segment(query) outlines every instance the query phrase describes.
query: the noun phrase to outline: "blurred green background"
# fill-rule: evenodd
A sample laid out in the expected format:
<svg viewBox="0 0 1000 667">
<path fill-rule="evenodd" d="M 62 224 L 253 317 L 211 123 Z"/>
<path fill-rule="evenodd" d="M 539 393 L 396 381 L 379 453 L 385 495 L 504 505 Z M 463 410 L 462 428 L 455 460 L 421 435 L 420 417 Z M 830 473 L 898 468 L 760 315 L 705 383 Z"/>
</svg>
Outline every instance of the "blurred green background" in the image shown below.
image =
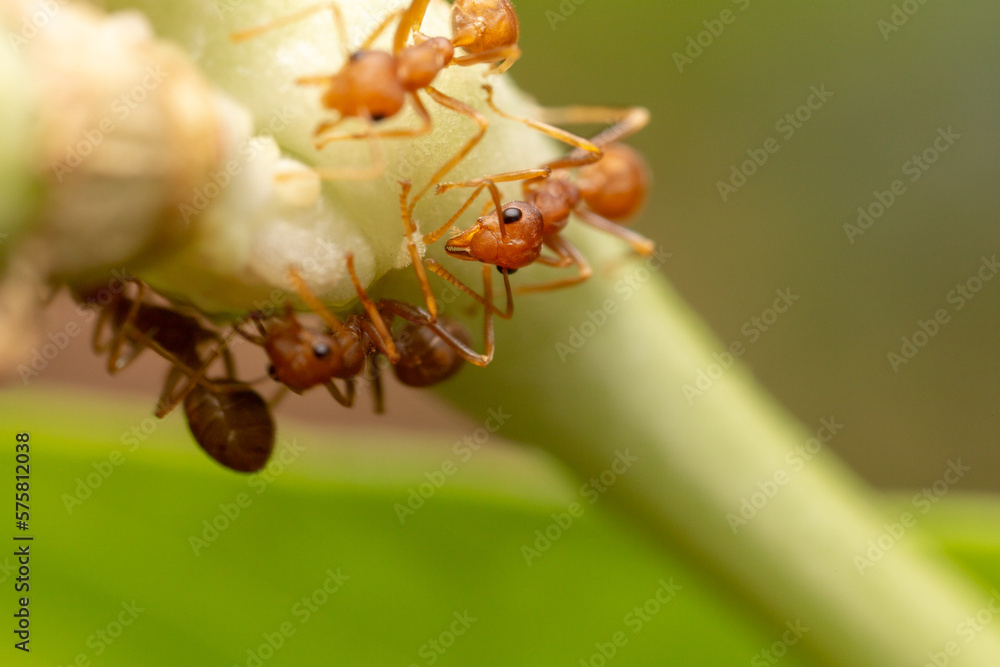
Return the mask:
<svg viewBox="0 0 1000 667">
<path fill-rule="evenodd" d="M 636 227 L 674 254 L 665 272 L 710 324 L 723 345 L 739 340 L 748 348 L 742 358 L 760 380 L 807 425 L 833 415 L 846 426 L 830 446 L 870 480 L 889 487 L 914 486 L 937 479 L 951 457 L 973 466 L 962 489 L 1000 489 L 1000 462 L 996 421 L 1000 389 L 1000 281 L 989 281 L 960 311 L 948 293 L 975 276 L 982 259 L 1000 252 L 1000 126 L 998 122 L 1000 43 L 996 38 L 1000 6 L 975 2 L 899 3 L 920 8 L 895 32 L 878 25 L 892 20 L 895 3 L 852 0 L 837 3 L 691 2 L 520 1 L 525 57 L 515 70 L 518 82 L 544 104 L 646 104 L 654 122 L 632 140 L 649 158 L 655 175 L 654 195 Z M 887 357 L 942 307 L 951 318 L 914 358 L 894 372 Z M 845 228 L 898 178 L 907 191 L 852 244 Z M 771 137 L 781 147 L 724 202 L 717 185 Z M 903 165 L 932 146 L 940 128 L 950 128 L 961 137 L 912 183 Z M 784 118 L 806 103 L 814 85 L 833 95 L 790 135 Z M 753 323 L 786 287 L 801 298 L 766 331 Z M 674 53 L 686 54 L 690 38 L 708 46 L 679 72 Z M 715 37 L 722 12 L 732 21 Z"/>
</svg>

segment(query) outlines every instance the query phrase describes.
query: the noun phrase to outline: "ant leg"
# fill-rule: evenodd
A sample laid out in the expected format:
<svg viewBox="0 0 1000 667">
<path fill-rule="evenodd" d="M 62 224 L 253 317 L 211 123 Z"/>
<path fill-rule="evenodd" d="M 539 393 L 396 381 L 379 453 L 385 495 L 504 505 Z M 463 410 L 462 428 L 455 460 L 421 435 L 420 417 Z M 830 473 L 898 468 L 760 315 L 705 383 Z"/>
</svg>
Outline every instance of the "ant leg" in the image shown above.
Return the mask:
<svg viewBox="0 0 1000 667">
<path fill-rule="evenodd" d="M 638 255 L 645 257 L 652 255 L 655 246 L 653 241 L 623 226 L 605 218 L 583 207 L 576 207 L 574 212 L 583 222 L 595 228 L 618 237 L 627 242 Z"/>
<path fill-rule="evenodd" d="M 484 367 L 492 361 L 494 353 L 494 344 L 495 340 L 492 316 L 492 312 L 488 309 L 484 309 L 484 344 L 485 350 L 483 354 L 477 353 L 440 324 L 436 322 L 430 322 L 427 318 L 427 314 L 407 303 L 387 299 L 379 302 L 381 308 L 414 324 L 427 327 L 460 355 L 465 360 L 477 366 Z M 492 298 L 492 286 L 490 283 L 486 290 L 488 296 Z"/>
<path fill-rule="evenodd" d="M 375 414 L 383 414 L 385 410 L 384 405 L 384 397 L 383 388 L 381 380 L 381 371 L 375 359 L 371 359 L 367 365 L 365 370 L 367 377 L 371 384 L 374 407 Z"/>
<path fill-rule="evenodd" d="M 396 363 L 399 359 L 399 355 L 388 328 L 375 304 L 368 295 L 358 278 L 354 268 L 354 260 L 353 253 L 348 252 L 346 258 L 348 271 L 359 298 L 371 321 L 378 335 L 372 338 L 377 347 L 389 358 L 392 363 Z"/>
<path fill-rule="evenodd" d="M 323 86 L 328 85 L 331 79 L 331 75 L 315 75 L 313 76 L 300 77 L 294 80 L 297 85 L 308 86 Z M 317 128 L 323 128 L 327 123 L 321 123 Z"/>
<path fill-rule="evenodd" d="M 504 279 L 506 294 L 506 306 L 504 311 L 500 311 L 491 301 L 477 293 L 443 267 L 440 263 L 433 259 L 426 259 L 425 263 L 431 271 L 460 289 L 489 311 L 504 319 L 510 319 L 513 314 L 513 304 L 512 293 L 509 282 L 509 270 L 501 268 Z M 484 291 L 492 298 L 492 276 L 489 264 L 482 264 L 484 284 Z"/>
<path fill-rule="evenodd" d="M 468 208 L 483 189 L 488 187 L 498 216 L 498 220 L 502 220 L 502 203 L 500 193 L 495 183 L 522 180 L 532 181 L 547 178 L 552 171 L 547 167 L 533 169 L 527 169 L 498 174 L 462 182 L 439 183 L 435 193 L 440 194 L 459 187 L 476 187 L 469 198 L 449 221 L 433 232 L 424 237 L 425 243 L 432 243 L 441 237 L 451 226 Z M 502 238 L 506 239 L 505 227 L 501 224 L 500 229 Z"/>
<path fill-rule="evenodd" d="M 122 350 L 125 340 L 129 338 L 130 330 L 134 328 L 134 324 L 141 306 L 145 290 L 145 285 L 137 280 L 138 290 L 136 296 L 132 301 L 127 314 L 121 325 L 110 341 L 108 346 L 110 350 L 107 368 L 109 374 L 113 375 L 127 367 L 138 355 L 143 349 L 137 342 L 130 339 L 131 345 L 129 352 L 123 354 Z M 138 331 L 140 337 L 145 337 L 142 331 Z"/>
<path fill-rule="evenodd" d="M 508 70 L 522 55 L 522 50 L 516 45 L 488 50 L 478 54 L 461 56 L 454 58 L 452 62 L 457 65 L 464 66 L 487 63 L 495 63 L 502 61 L 495 65 L 490 69 L 490 73 L 502 74 Z M 464 45 L 454 40 L 454 46 L 462 46 Z"/>
<path fill-rule="evenodd" d="M 403 13 L 400 9 L 389 13 L 368 37 L 361 44 L 356 51 L 368 51 L 376 40 L 394 19 L 398 17 Z"/>
<path fill-rule="evenodd" d="M 484 83 L 483 88 L 486 92 L 486 101 L 489 107 L 497 114 L 504 118 L 521 123 L 553 138 L 580 149 L 573 152 L 567 157 L 550 162 L 547 166 L 553 170 L 585 165 L 595 162 L 603 156 L 603 149 L 591 141 L 557 127 L 531 119 L 512 115 L 499 109 L 494 103 L 492 86 Z"/>
<path fill-rule="evenodd" d="M 108 324 L 111 315 L 110 308 L 113 306 L 110 304 L 106 307 L 101 307 L 94 329 L 91 341 L 92 349 L 96 354 L 101 355 L 108 350 L 113 338 L 105 342 L 101 342 L 102 333 Z"/>
<path fill-rule="evenodd" d="M 420 28 L 430 0 L 414 0 L 411 4 L 404 12 L 401 18 L 394 35 L 393 46 L 393 55 L 397 54 L 404 49 L 411 34 Z"/>
<path fill-rule="evenodd" d="M 336 401 L 345 407 L 351 408 L 353 405 L 355 394 L 355 387 L 352 379 L 345 380 L 346 394 L 341 392 L 332 379 L 327 381 L 323 384 Z"/>
<path fill-rule="evenodd" d="M 298 295 L 327 325 L 332 332 L 341 335 L 347 335 L 348 331 L 336 316 L 335 316 L 327 309 L 306 284 L 295 268 L 290 268 L 288 272 L 288 277 L 294 290 Z"/>
<path fill-rule="evenodd" d="M 427 86 L 425 90 L 435 102 L 472 120 L 478 127 L 477 132 L 441 167 L 433 175 L 428 182 L 414 197 L 410 204 L 410 212 L 412 213 L 417 203 L 433 185 L 438 182 L 449 172 L 477 145 L 484 135 L 489 125 L 488 120 L 479 112 L 463 102 L 445 94 L 431 86 Z"/>
<path fill-rule="evenodd" d="M 369 140 L 371 158 L 372 164 L 366 168 L 313 168 L 307 171 L 295 171 L 277 175 L 276 180 L 287 180 L 293 178 L 309 176 L 315 176 L 328 181 L 351 180 L 371 180 L 376 179 L 384 173 L 386 166 L 386 160 L 379 140 L 380 136 L 375 130 L 372 119 L 366 115 L 364 119 L 366 123 L 366 128 L 365 132 L 352 135 L 339 135 L 322 139 L 317 139 L 314 143 L 315 149 L 320 150 L 330 142 L 346 138 L 364 138 Z M 342 118 L 335 121 L 322 123 L 316 128 L 314 135 L 318 135 L 334 128 L 344 119 Z"/>
<path fill-rule="evenodd" d="M 478 187 L 476 194 L 491 183 L 497 183 L 521 180 L 535 181 L 547 178 L 551 173 L 551 167 L 541 167 L 501 173 L 460 182 L 439 183 L 436 188 L 436 194 L 441 194 L 455 188 Z"/>
<path fill-rule="evenodd" d="M 177 403 L 170 398 L 184 374 L 185 373 L 176 366 L 171 368 L 165 381 L 164 387 L 157 401 L 154 414 L 161 418 L 167 415 L 175 408 Z"/>
<path fill-rule="evenodd" d="M 519 294 L 523 293 L 547 291 L 568 287 L 586 281 L 592 274 L 592 270 L 589 264 L 577 248 L 567 240 L 557 235 L 544 238 L 545 245 L 557 253 L 559 260 L 554 260 L 541 261 L 541 263 L 561 267 L 576 265 L 578 272 L 576 276 L 546 283 L 519 286 L 516 291 Z"/>
<path fill-rule="evenodd" d="M 472 194 L 451 218 L 437 229 L 423 236 L 424 243 L 429 245 L 435 242 L 448 231 L 461 216 L 472 204 L 482 190 L 487 186 L 485 182 L 476 187 Z M 439 183 L 437 191 L 439 194 L 445 191 Z"/>
<path fill-rule="evenodd" d="M 267 403 L 268 407 L 271 409 L 275 408 L 289 393 L 290 391 L 286 385 L 280 384 L 274 395 L 272 397 Z"/>
<path fill-rule="evenodd" d="M 366 113 L 362 117 L 369 123 L 369 127 L 363 132 L 348 133 L 336 135 L 317 140 L 314 144 L 317 149 L 321 149 L 330 143 L 335 141 L 361 139 L 373 137 L 382 139 L 387 138 L 411 138 L 424 135 L 430 131 L 432 126 L 431 118 L 424 105 L 414 93 L 408 93 L 409 98 L 412 102 L 415 110 L 420 119 L 420 126 L 413 128 L 402 128 L 383 130 L 375 130 L 371 117 Z M 320 124 L 324 133 L 333 127 Z M 321 131 L 318 126 L 317 131 Z"/>
<path fill-rule="evenodd" d="M 603 147 L 632 135 L 644 128 L 650 120 L 649 111 L 643 107 L 631 107 L 625 108 L 603 107 L 570 106 L 568 107 L 548 108 L 540 109 L 541 117 L 547 122 L 557 125 L 570 124 L 608 124 L 608 128 L 591 138 L 591 142 L 598 146 Z"/>
<path fill-rule="evenodd" d="M 419 254 L 414 238 L 418 231 L 412 219 L 411 211 L 407 204 L 407 200 L 411 185 L 409 181 L 400 181 L 401 188 L 400 201 L 401 216 L 403 221 L 407 243 L 412 265 L 422 292 L 431 320 L 436 322 L 437 316 L 437 304 L 427 276 L 423 261 Z M 447 229 L 453 221 L 449 221 Z"/>
<path fill-rule="evenodd" d="M 241 385 L 231 383 L 218 385 L 204 381 L 204 376 L 208 369 L 220 356 L 224 356 L 230 343 L 236 334 L 235 327 L 219 344 L 213 352 L 192 376 L 186 366 L 175 366 L 168 377 L 168 383 L 161 396 L 154 414 L 157 418 L 162 418 L 169 414 L 181 402 L 187 397 L 196 385 L 200 384 L 216 392 L 242 390 Z M 177 392 L 173 392 L 179 381 L 180 373 L 185 373 L 189 375 L 188 383 Z M 171 383 L 170 380 L 175 373 L 179 375 Z M 231 358 L 227 366 L 231 365 Z"/>
<path fill-rule="evenodd" d="M 350 56 L 346 26 L 341 10 L 337 4 L 329 2 L 309 6 L 299 11 L 291 13 L 250 29 L 236 32 L 230 35 L 230 40 L 235 43 L 246 41 L 257 37 L 271 30 L 289 25 L 323 11 L 328 10 L 332 13 L 345 60 Z"/>
<path fill-rule="evenodd" d="M 248 332 L 242 328 L 242 321 L 234 323 L 234 329 L 238 335 L 256 345 L 263 347 L 266 343 L 267 339 L 266 334 L 266 330 L 260 320 L 251 316 L 258 328 L 258 333 Z"/>
</svg>

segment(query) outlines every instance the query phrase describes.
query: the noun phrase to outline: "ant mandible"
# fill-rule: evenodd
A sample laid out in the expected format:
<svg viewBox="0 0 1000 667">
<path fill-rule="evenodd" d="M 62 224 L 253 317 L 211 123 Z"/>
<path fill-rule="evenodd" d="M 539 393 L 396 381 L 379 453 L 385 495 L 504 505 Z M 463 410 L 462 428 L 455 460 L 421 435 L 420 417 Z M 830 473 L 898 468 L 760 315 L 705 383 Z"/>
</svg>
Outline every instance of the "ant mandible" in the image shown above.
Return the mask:
<svg viewBox="0 0 1000 667">
<path fill-rule="evenodd" d="M 75 298 L 88 306 L 100 310 L 92 341 L 93 349 L 99 353 L 108 352 L 107 368 L 110 375 L 120 372 L 145 349 L 151 349 L 172 364 L 157 404 L 156 417 L 165 418 L 182 400 L 189 429 L 198 445 L 217 462 L 235 471 L 252 472 L 259 470 L 267 463 L 273 449 L 275 428 L 268 405 L 249 385 L 235 379 L 234 367 L 227 340 L 202 326 L 197 320 L 167 308 L 146 303 L 144 297 L 146 285 L 135 280 L 139 294 L 133 299 L 115 291 L 106 302 L 100 297 L 108 292 L 98 289 L 76 291 Z M 227 371 L 225 378 L 209 380 L 204 377 L 205 372 L 220 355 Z M 214 350 L 204 361 L 198 350 L 206 344 L 215 344 Z M 101 342 L 102 333 L 109 325 L 113 333 L 109 341 Z M 184 375 L 188 377 L 188 383 L 178 389 Z"/>
</svg>

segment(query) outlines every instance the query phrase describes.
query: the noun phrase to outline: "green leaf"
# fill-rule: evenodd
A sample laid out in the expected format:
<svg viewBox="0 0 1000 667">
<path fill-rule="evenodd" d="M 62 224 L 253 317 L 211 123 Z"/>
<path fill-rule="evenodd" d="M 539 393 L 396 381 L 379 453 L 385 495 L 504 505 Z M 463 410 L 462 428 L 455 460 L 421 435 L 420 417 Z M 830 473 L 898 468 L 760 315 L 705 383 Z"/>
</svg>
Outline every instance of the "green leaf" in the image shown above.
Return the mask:
<svg viewBox="0 0 1000 667">
<path fill-rule="evenodd" d="M 145 403 L 120 405 L 106 399 L 72 399 L 56 392 L 31 391 L 4 393 L 0 413 L 8 441 L 21 428 L 30 430 L 32 451 L 32 653 L 39 663 L 69 665 L 79 653 L 100 665 L 240 665 L 287 621 L 293 632 L 266 665 L 426 665 L 435 651 L 428 643 L 449 632 L 456 612 L 476 619 L 435 664 L 444 665 L 578 665 L 620 633 L 615 665 L 690 664 L 725 666 L 743 664 L 779 639 L 760 618 L 744 613 L 682 558 L 662 552 L 597 502 L 591 506 L 545 456 L 502 446 L 488 446 L 464 462 L 447 442 L 376 442 L 359 434 L 279 433 L 305 449 L 258 492 L 260 481 L 223 470 L 193 446 L 180 413 L 156 422 Z M 530 566 L 520 549 L 533 543 L 574 500 L 586 508 Z M 425 498 L 423 506 L 401 524 L 396 507 L 450 459 L 459 470 Z M 323 585 L 329 569 L 349 577 L 335 594 L 317 593 L 314 613 L 300 603 Z M 202 535 L 207 520 L 224 528 L 195 555 L 189 538 Z M 143 611 L 115 638 L 119 616 L 132 621 L 124 606 L 133 603 Z M 783 665 L 804 665 L 793 646 Z M 683 587 L 670 598 L 660 580 Z M 66 497 L 90 495 L 67 511 Z M 128 434 L 144 439 L 133 452 Z"/>
</svg>

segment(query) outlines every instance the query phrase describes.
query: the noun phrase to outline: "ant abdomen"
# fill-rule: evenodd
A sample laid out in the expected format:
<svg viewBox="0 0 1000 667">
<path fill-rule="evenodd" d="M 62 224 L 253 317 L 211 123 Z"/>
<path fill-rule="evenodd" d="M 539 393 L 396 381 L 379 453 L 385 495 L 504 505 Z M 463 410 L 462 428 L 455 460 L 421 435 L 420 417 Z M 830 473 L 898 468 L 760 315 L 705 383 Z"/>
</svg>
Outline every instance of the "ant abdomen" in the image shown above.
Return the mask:
<svg viewBox="0 0 1000 667">
<path fill-rule="evenodd" d="M 330 78 L 328 86 L 322 97 L 323 105 L 339 112 L 345 117 L 361 117 L 368 116 L 374 120 L 390 117 L 398 113 L 405 103 L 407 90 L 401 83 L 396 75 L 397 59 L 388 53 L 377 51 L 362 51 L 356 53 L 340 72 Z"/>
<path fill-rule="evenodd" d="M 516 13 L 508 0 L 456 0 L 452 8 L 452 43 L 463 48 L 470 54 L 475 55 L 515 46 L 519 39 L 519 26 Z"/>
<path fill-rule="evenodd" d="M 649 170 L 645 160 L 639 152 L 626 144 L 615 143 L 605 147 L 602 159 L 579 170 L 578 185 L 582 196 L 590 209 L 599 215 L 611 220 L 620 221 L 628 218 L 637 212 L 644 202 L 649 186 Z"/>
<path fill-rule="evenodd" d="M 400 357 L 394 368 L 395 375 L 403 384 L 414 387 L 425 387 L 439 383 L 449 378 L 460 370 L 464 361 L 457 351 L 427 326 L 408 322 L 394 338 Z M 467 346 L 471 346 L 471 340 L 465 328 L 457 321 L 440 318 L 438 324 Z"/>
<path fill-rule="evenodd" d="M 200 385 L 195 386 L 184 400 L 184 408 L 190 430 L 198 445 L 210 456 L 222 465 L 235 471 L 248 473 L 260 470 L 268 461 L 273 450 L 275 429 L 269 408 L 259 394 L 247 386 L 235 381 L 220 381 L 216 383 L 233 385 L 233 391 L 211 391 Z"/>
</svg>

